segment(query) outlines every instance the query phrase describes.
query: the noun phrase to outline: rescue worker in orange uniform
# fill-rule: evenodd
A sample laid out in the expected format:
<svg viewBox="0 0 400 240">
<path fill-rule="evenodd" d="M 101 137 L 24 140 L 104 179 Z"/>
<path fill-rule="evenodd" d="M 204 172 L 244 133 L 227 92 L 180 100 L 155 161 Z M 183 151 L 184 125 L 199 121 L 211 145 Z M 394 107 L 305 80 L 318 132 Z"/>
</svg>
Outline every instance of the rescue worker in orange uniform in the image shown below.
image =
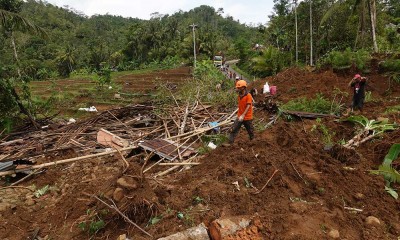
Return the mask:
<svg viewBox="0 0 400 240">
<path fill-rule="evenodd" d="M 231 132 L 229 136 L 229 143 L 232 144 L 240 129 L 243 124 L 248 132 L 248 134 L 251 141 L 254 137 L 254 128 L 252 123 L 253 117 L 253 100 L 251 94 L 247 90 L 247 82 L 244 80 L 240 80 L 236 82 L 236 90 L 238 93 L 238 117 L 231 128 Z"/>
</svg>

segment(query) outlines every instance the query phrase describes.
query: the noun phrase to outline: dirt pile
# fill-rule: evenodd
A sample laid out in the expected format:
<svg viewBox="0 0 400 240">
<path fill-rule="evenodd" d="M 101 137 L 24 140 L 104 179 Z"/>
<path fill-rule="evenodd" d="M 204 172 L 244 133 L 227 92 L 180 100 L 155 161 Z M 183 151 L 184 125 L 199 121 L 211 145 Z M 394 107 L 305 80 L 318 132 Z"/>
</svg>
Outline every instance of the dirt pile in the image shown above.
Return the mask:
<svg viewBox="0 0 400 240">
<path fill-rule="evenodd" d="M 216 219 L 248 215 L 259 217 L 255 228 L 247 229 L 235 236 L 229 236 L 233 239 L 252 233 L 260 234 L 263 239 L 326 239 L 331 238 L 354 239 L 397 239 L 400 235 L 400 204 L 385 192 L 383 177 L 370 174 L 368 170 L 377 169 L 392 144 L 400 142 L 400 129 L 365 143 L 354 151 L 336 147 L 326 151 L 317 131 L 311 131 L 316 122 L 312 120 L 290 121 L 279 119 L 275 125 L 257 134 L 255 140 L 249 141 L 245 131 L 241 131 L 235 143 L 229 147 L 220 147 L 200 157 L 198 166 L 188 167 L 160 178 L 155 178 L 151 175 L 165 168 L 157 166 L 142 178 L 139 173 L 143 163 L 136 158 L 129 159 L 130 167 L 124 172 L 125 166 L 117 154 L 67 166 L 55 166 L 25 182 L 23 186 L 35 185 L 37 189 L 47 185 L 52 187 L 45 195 L 36 197 L 31 190 L 23 188 L 0 189 L 0 239 L 19 239 L 34 236 L 47 236 L 57 239 L 115 239 L 122 234 L 135 239 L 151 239 L 127 222 L 119 214 L 90 196 L 95 195 L 112 204 L 112 200 L 123 213 L 155 238 L 167 236 L 203 222 L 207 225 Z M 312 96 L 320 92 L 331 98 L 334 87 L 348 92 L 347 84 L 351 76 L 342 77 L 330 72 L 313 73 L 290 69 L 266 80 L 278 87 L 277 101 L 283 102 L 302 96 Z M 398 105 L 399 89 L 393 89 L 392 95 L 386 95 L 386 78 L 374 74 L 370 79 L 377 102 L 367 103 L 364 114 L 370 119 L 381 115 L 387 106 Z M 325 119 L 321 121 L 334 133 L 333 142 L 351 139 L 356 130 L 352 124 Z M 269 115 L 261 110 L 255 110 L 256 124 Z M 278 170 L 264 190 L 260 190 L 276 170 Z M 388 115 L 390 120 L 399 119 L 399 114 Z M 265 80 L 254 83 L 260 89 Z M 101 229 L 94 227 L 102 221 L 104 225 Z M 66 156 L 52 156 L 63 160 Z"/>
</svg>

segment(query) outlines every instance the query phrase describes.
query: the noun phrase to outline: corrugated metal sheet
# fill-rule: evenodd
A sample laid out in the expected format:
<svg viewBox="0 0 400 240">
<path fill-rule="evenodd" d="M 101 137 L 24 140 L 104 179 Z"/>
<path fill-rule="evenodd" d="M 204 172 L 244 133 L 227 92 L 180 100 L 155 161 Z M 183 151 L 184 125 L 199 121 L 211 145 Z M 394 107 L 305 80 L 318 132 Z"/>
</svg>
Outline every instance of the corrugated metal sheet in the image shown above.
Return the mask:
<svg viewBox="0 0 400 240">
<path fill-rule="evenodd" d="M 0 171 L 6 171 L 14 169 L 15 167 L 13 163 L 13 161 L 8 161 L 10 162 L 0 162 Z"/>
<path fill-rule="evenodd" d="M 181 146 L 177 143 L 172 141 L 161 139 L 154 139 L 152 140 L 146 140 L 142 142 L 141 141 L 138 145 L 144 149 L 153 152 L 161 157 L 168 159 L 168 160 L 179 159 L 178 154 L 178 146 L 180 146 L 179 149 L 180 153 L 182 157 L 187 157 L 194 153 L 194 149 L 193 148 L 189 148 L 186 146 Z"/>
</svg>

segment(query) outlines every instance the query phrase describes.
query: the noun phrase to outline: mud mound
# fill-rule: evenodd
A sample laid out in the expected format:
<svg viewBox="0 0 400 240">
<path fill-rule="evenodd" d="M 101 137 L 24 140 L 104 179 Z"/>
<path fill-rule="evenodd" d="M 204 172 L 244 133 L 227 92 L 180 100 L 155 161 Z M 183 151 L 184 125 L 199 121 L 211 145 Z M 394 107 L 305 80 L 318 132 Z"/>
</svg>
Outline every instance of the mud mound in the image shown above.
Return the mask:
<svg viewBox="0 0 400 240">
<path fill-rule="evenodd" d="M 234 216 L 255 213 L 261 216 L 261 222 L 266 223 L 266 230 L 262 234 L 269 239 L 324 239 L 330 229 L 339 229 L 340 235 L 350 239 L 374 239 L 398 235 L 400 230 L 398 223 L 399 217 L 395 200 L 383 191 L 384 187 L 384 182 L 382 178 L 364 173 L 363 164 L 358 161 L 352 164 L 353 170 L 347 170 L 342 163 L 323 150 L 323 145 L 310 135 L 304 134 L 298 123 L 287 123 L 281 122 L 274 128 L 257 137 L 251 142 L 240 140 L 229 149 L 219 148 L 203 158 L 202 165 L 173 177 L 167 181 L 177 181 L 175 186 L 164 199 L 168 206 L 184 211 L 192 206 L 192 199 L 197 196 L 202 197 L 211 211 L 193 217 L 199 221 L 227 216 Z M 394 226 L 388 233 L 383 225 L 372 229 L 365 225 L 364 220 L 370 215 L 374 215 L 386 224 Z M 255 187 L 261 188 L 276 169 L 280 171 L 260 194 L 254 194 L 255 190 L 251 186 L 246 187 L 245 178 Z M 360 208 L 362 212 L 354 212 L 343 207 Z M 240 191 L 232 184 L 237 181 L 240 186 Z M 175 224 L 180 224 L 177 219 Z M 243 132 L 242 138 L 246 138 Z"/>
<path fill-rule="evenodd" d="M 313 72 L 296 68 L 290 68 L 272 77 L 257 81 L 252 85 L 262 92 L 263 85 L 267 82 L 271 85 L 277 86 L 278 94 L 276 100 L 282 103 L 286 103 L 290 100 L 303 97 L 310 98 L 314 98 L 316 94 L 323 94 L 327 99 L 339 101 L 347 106 L 350 106 L 352 94 L 351 90 L 348 86 L 349 81 L 352 79 L 353 75 L 339 75 L 330 70 L 318 72 Z M 391 82 L 390 95 L 388 91 L 389 87 L 389 79 L 385 76 L 377 74 L 364 75 L 368 78 L 368 84 L 365 91 L 371 91 L 372 97 L 370 101 L 365 103 L 364 113 L 376 118 L 390 106 L 398 105 L 398 100 L 400 96 L 400 89 L 399 85 Z M 257 102 L 263 101 L 265 96 L 259 95 L 256 99 Z"/>
</svg>

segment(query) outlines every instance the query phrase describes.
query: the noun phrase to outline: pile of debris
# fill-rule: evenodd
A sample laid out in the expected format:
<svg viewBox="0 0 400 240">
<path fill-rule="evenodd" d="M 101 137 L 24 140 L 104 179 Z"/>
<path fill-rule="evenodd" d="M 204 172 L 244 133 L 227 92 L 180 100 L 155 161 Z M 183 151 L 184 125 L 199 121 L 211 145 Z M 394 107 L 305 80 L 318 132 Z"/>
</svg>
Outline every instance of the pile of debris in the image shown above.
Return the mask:
<svg viewBox="0 0 400 240">
<path fill-rule="evenodd" d="M 209 106 L 204 105 L 197 100 L 193 106 L 180 107 L 166 108 L 161 110 L 149 105 L 134 105 L 105 111 L 91 118 L 75 123 L 53 123 L 39 131 L 27 133 L 17 133 L 8 135 L 0 140 L 0 176 L 8 175 L 19 172 L 47 167 L 58 164 L 63 164 L 119 152 L 123 159 L 121 152 L 136 149 L 142 149 L 160 156 L 160 162 L 165 160 L 172 161 L 182 161 L 197 154 L 193 147 L 202 142 L 201 136 L 209 132 L 222 132 L 228 129 L 236 113 L 221 113 Z M 37 165 L 37 159 L 44 156 L 62 156 L 67 152 L 77 157 L 51 162 L 44 162 Z"/>
</svg>

